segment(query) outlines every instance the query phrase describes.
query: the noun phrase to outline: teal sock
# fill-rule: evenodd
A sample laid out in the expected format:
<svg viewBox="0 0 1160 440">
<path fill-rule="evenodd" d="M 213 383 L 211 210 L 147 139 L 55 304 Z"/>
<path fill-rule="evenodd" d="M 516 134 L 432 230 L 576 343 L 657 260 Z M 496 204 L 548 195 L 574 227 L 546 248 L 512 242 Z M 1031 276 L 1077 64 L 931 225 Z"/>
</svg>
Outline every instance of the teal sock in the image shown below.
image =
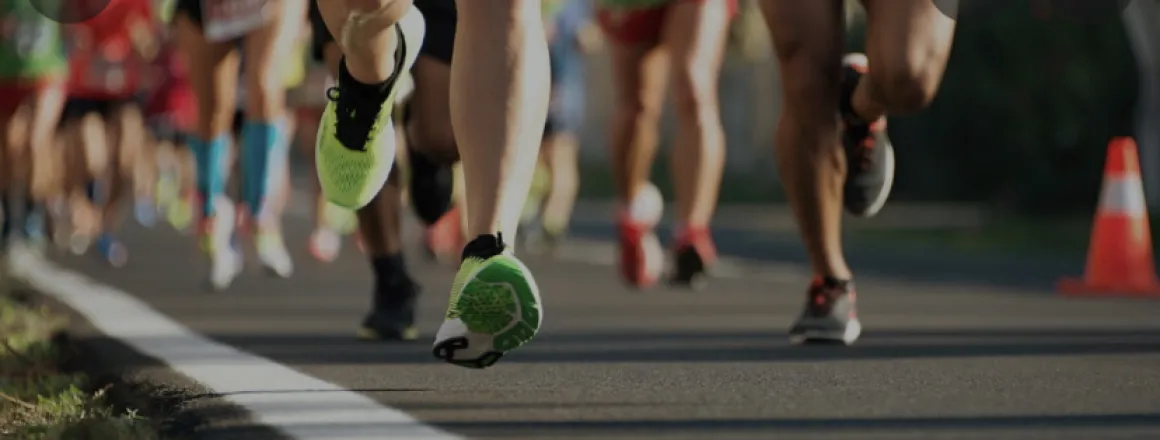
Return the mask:
<svg viewBox="0 0 1160 440">
<path fill-rule="evenodd" d="M 247 206 L 254 217 L 258 217 L 261 213 L 263 203 L 269 191 L 272 166 L 280 156 L 276 150 L 281 150 L 282 125 L 266 122 L 247 122 L 242 126 L 241 139 L 242 143 L 241 156 L 241 165 L 244 171 L 242 193 L 243 201 Z"/>
<path fill-rule="evenodd" d="M 197 188 L 202 198 L 202 217 L 211 217 L 214 213 L 214 199 L 225 192 L 225 162 L 229 139 L 229 135 L 222 134 L 209 141 L 194 137 L 189 140 L 189 145 L 194 155 L 196 166 L 196 172 Z"/>
</svg>

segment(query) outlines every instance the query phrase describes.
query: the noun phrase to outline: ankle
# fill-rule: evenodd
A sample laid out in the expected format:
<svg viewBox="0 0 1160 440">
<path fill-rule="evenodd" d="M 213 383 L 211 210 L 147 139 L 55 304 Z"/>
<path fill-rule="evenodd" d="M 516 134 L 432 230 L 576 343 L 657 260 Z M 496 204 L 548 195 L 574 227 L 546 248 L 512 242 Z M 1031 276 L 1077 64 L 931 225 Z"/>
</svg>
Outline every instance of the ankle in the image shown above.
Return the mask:
<svg viewBox="0 0 1160 440">
<path fill-rule="evenodd" d="M 503 240 L 502 233 L 497 233 L 493 235 L 489 234 L 480 235 L 466 244 L 463 249 L 462 258 L 464 260 L 471 258 L 477 258 L 485 260 L 503 253 L 507 245 Z"/>
</svg>

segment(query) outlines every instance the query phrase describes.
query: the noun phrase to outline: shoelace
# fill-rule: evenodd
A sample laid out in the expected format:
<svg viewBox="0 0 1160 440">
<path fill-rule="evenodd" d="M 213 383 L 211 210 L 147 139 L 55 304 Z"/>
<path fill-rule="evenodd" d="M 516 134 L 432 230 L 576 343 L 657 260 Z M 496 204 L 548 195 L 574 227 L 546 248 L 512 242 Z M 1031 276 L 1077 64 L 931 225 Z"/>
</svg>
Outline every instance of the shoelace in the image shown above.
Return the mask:
<svg viewBox="0 0 1160 440">
<path fill-rule="evenodd" d="M 374 130 L 377 123 L 382 102 L 369 97 L 351 93 L 341 93 L 340 89 L 341 83 L 326 90 L 327 99 L 335 103 L 335 136 L 342 146 L 350 150 L 365 151 L 368 133 Z M 395 68 L 392 74 L 386 81 L 387 90 L 391 90 L 403 72 L 407 55 L 406 41 L 401 27 L 397 24 L 395 28 L 399 43 L 395 55 Z"/>
<path fill-rule="evenodd" d="M 849 284 L 831 280 L 817 280 L 811 287 L 808 292 L 809 302 L 809 307 L 811 314 L 820 316 L 829 314 L 831 309 L 836 301 L 846 295 L 852 295 L 852 290 Z"/>
</svg>

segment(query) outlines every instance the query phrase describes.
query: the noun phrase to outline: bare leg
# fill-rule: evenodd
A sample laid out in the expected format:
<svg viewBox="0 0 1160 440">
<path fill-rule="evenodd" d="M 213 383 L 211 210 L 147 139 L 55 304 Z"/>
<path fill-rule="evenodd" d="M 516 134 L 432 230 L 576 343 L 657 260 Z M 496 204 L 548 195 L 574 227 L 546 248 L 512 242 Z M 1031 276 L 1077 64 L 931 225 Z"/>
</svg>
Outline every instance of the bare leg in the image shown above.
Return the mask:
<svg viewBox="0 0 1160 440">
<path fill-rule="evenodd" d="M 805 2 L 790 0 L 765 0 L 762 4 L 778 57 L 784 98 L 781 115 L 775 134 L 775 144 L 781 178 L 794 211 L 815 274 L 849 280 L 851 273 L 844 258 L 841 241 L 842 200 L 846 163 L 839 138 L 838 110 L 840 61 L 842 56 L 844 20 L 842 1 L 820 0 Z"/>
<path fill-rule="evenodd" d="M 457 0 L 460 21 L 456 41 L 456 53 L 451 72 L 451 107 L 452 121 L 464 166 L 469 237 L 502 233 L 514 241 L 520 214 L 530 186 L 547 109 L 547 96 L 542 91 L 550 88 L 547 48 L 539 0 Z"/>
</svg>

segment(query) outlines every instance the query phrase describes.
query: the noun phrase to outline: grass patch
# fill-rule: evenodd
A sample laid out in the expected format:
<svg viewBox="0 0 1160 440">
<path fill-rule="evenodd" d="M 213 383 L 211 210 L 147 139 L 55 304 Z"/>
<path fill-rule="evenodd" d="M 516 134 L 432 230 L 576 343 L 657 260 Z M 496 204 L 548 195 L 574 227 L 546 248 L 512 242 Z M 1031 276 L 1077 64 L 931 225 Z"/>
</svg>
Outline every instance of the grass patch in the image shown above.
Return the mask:
<svg viewBox="0 0 1160 440">
<path fill-rule="evenodd" d="M 157 428 L 132 411 L 120 411 L 107 401 L 105 390 L 89 391 L 91 384 L 85 375 L 64 371 L 61 367 L 65 359 L 65 351 L 57 337 L 64 328 L 66 321 L 45 308 L 35 308 L 14 300 L 9 294 L 0 292 L 0 438 L 11 439 L 79 440 L 132 439 L 160 439 Z M 9 284 L 11 280 L 0 279 Z"/>
</svg>

